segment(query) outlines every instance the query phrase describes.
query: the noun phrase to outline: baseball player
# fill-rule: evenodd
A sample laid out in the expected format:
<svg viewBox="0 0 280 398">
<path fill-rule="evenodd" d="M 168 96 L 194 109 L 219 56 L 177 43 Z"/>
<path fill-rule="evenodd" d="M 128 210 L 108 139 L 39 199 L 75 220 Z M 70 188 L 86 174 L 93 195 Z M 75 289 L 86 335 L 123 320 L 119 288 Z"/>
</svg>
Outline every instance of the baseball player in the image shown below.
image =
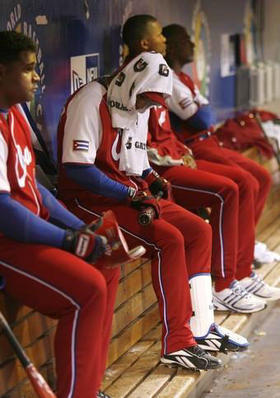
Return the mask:
<svg viewBox="0 0 280 398">
<path fill-rule="evenodd" d="M 247 273 L 251 273 L 251 259 L 250 251 L 251 247 L 243 243 L 237 260 L 238 228 L 238 218 L 246 211 L 247 205 L 246 191 L 240 193 L 237 185 L 228 178 L 210 173 L 214 165 L 203 160 L 195 161 L 190 150 L 177 139 L 171 128 L 168 112 L 165 105 L 151 109 L 149 120 L 148 154 L 150 161 L 158 173 L 172 183 L 174 199 L 180 205 L 189 209 L 196 209 L 202 206 L 211 206 L 210 222 L 213 230 L 212 265 L 212 274 L 215 279 L 215 292 L 221 292 L 219 305 L 220 309 L 228 309 L 239 312 L 253 312 L 261 310 L 265 307 L 265 303 L 242 289 L 236 279 L 239 272 L 244 272 L 244 268 L 247 267 Z M 154 17 L 143 15 L 136 15 L 127 20 L 123 28 L 123 39 L 129 51 L 129 58 L 146 49 L 159 51 L 165 55 L 165 37 L 157 35 L 162 29 Z M 155 23 L 159 30 L 148 26 Z M 249 257 L 245 254 L 249 251 Z"/>
<path fill-rule="evenodd" d="M 20 110 L 18 103 L 32 100 L 40 78 L 35 71 L 36 59 L 36 47 L 30 39 L 20 33 L 1 31 L 0 36 L 0 210 L 1 214 L 0 231 L 0 264 L 1 286 L 6 293 L 14 297 L 24 304 L 58 320 L 55 341 L 55 353 L 57 376 L 57 398 L 88 398 L 104 396 L 97 391 L 103 375 L 110 332 L 115 297 L 119 276 L 119 268 L 102 268 L 102 259 L 98 261 L 108 251 L 105 238 L 92 232 L 91 228 L 67 210 L 42 186 L 35 181 L 35 161 L 31 141 L 30 126 Z M 97 261 L 101 270 L 88 263 Z"/>
<path fill-rule="evenodd" d="M 162 29 L 167 41 L 166 60 L 173 69 L 174 84 L 172 97 L 167 99 L 168 108 L 179 118 L 180 126 L 178 135 L 192 150 L 196 158 L 213 162 L 211 171 L 223 176 L 228 177 L 238 184 L 240 193 L 246 194 L 247 205 L 239 216 L 239 237 L 238 246 L 239 252 L 237 261 L 241 263 L 242 256 L 246 256 L 247 266 L 238 267 L 237 279 L 243 288 L 261 298 L 268 300 L 275 300 L 280 298 L 280 289 L 268 286 L 255 272 L 251 272 L 251 263 L 253 262 L 255 225 L 263 208 L 270 186 L 270 174 L 255 162 L 234 151 L 219 146 L 213 134 L 213 114 L 207 100 L 201 94 L 188 75 L 181 72 L 182 65 L 192 60 L 194 46 L 185 29 L 178 25 L 170 25 Z M 214 292 L 215 304 L 218 309 L 227 292 Z"/>
<path fill-rule="evenodd" d="M 108 92 L 104 80 L 89 83 L 70 97 L 62 114 L 58 131 L 58 141 L 60 169 L 59 174 L 59 193 L 61 198 L 73 212 L 85 221 L 110 207 L 117 215 L 118 220 L 129 241 L 140 240 L 146 247 L 152 258 L 152 281 L 158 299 L 162 325 L 162 343 L 161 362 L 169 364 L 173 364 L 187 368 L 214 368 L 221 365 L 216 359 L 204 352 L 197 344 L 189 327 L 189 320 L 195 336 L 203 346 L 209 346 L 214 350 L 240 350 L 246 348 L 248 344 L 247 340 L 215 325 L 213 317 L 210 270 L 211 244 L 211 228 L 202 219 L 167 200 L 169 188 L 167 182 L 156 174 L 149 165 L 146 148 L 149 111 L 150 106 L 165 102 L 162 95 L 170 95 L 172 91 L 172 76 L 169 68 L 161 55 L 154 52 L 144 52 L 123 67 L 109 83 Z M 149 225 L 140 225 L 139 215 L 152 210 L 155 218 Z"/>
</svg>

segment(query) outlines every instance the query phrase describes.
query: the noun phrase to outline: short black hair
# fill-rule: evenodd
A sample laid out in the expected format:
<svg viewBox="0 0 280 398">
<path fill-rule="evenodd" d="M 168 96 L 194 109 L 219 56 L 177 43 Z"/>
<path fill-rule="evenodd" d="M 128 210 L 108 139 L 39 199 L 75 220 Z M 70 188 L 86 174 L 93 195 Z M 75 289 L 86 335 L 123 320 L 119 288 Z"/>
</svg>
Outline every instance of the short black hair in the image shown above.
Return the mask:
<svg viewBox="0 0 280 398">
<path fill-rule="evenodd" d="M 176 24 L 172 24 L 165 26 L 162 31 L 162 33 L 165 37 L 168 43 L 168 40 L 174 42 L 174 40 L 180 39 L 182 36 L 186 36 L 187 32 L 185 28 L 183 26 Z"/>
<path fill-rule="evenodd" d="M 147 25 L 150 22 L 154 22 L 158 20 L 154 17 L 150 15 L 146 14 L 138 14 L 140 15 L 135 15 L 127 19 L 127 20 L 123 26 L 122 35 L 123 40 L 126 45 L 127 45 L 129 49 L 132 49 L 136 43 L 140 41 L 144 36 Z"/>
<path fill-rule="evenodd" d="M 21 52 L 25 51 L 36 52 L 36 47 L 33 41 L 28 37 L 21 33 L 13 31 L 0 31 L 0 63 L 4 64 L 8 64 L 14 62 L 18 60 Z"/>
</svg>

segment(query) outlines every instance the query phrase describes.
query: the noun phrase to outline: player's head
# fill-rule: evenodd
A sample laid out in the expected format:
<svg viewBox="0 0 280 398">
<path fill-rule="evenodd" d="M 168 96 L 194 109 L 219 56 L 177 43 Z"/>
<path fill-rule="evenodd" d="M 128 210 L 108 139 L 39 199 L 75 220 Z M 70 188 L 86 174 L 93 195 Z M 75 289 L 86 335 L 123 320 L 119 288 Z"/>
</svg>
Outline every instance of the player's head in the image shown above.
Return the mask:
<svg viewBox="0 0 280 398">
<path fill-rule="evenodd" d="M 9 107 L 17 103 L 31 100 L 36 90 L 39 78 L 35 70 L 36 62 L 36 48 L 32 40 L 20 33 L 12 31 L 0 31 L 0 107 Z"/>
<path fill-rule="evenodd" d="M 190 36 L 184 27 L 180 25 L 175 24 L 171 24 L 163 28 L 163 34 L 166 39 L 166 55 L 165 57 L 169 65 L 170 65 L 172 68 L 175 62 L 180 64 L 180 66 L 193 61 L 194 51 L 194 44 L 191 40 Z"/>
<path fill-rule="evenodd" d="M 136 15 L 129 18 L 125 23 L 123 27 L 122 35 L 124 43 L 127 45 L 129 52 L 129 57 L 133 57 L 139 54 L 144 51 L 154 51 L 164 55 L 166 50 L 165 38 L 162 34 L 162 28 L 157 19 L 150 15 L 141 14 L 143 15 Z"/>
</svg>

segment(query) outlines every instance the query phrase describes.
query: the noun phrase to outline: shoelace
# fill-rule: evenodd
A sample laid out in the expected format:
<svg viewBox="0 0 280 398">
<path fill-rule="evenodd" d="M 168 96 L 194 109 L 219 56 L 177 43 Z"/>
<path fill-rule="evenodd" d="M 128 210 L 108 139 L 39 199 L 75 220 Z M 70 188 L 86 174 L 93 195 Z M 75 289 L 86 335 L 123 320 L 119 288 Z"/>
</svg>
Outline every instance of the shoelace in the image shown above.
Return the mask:
<svg viewBox="0 0 280 398">
<path fill-rule="evenodd" d="M 257 274 L 254 274 L 252 278 L 252 280 L 260 283 L 264 286 L 266 285 L 262 278 Z"/>
<path fill-rule="evenodd" d="M 252 295 L 248 292 L 247 292 L 245 288 L 242 287 L 240 283 L 236 282 L 236 283 L 233 289 L 232 288 L 233 293 L 237 296 L 241 296 L 241 298 L 244 298 L 248 300 Z"/>
</svg>

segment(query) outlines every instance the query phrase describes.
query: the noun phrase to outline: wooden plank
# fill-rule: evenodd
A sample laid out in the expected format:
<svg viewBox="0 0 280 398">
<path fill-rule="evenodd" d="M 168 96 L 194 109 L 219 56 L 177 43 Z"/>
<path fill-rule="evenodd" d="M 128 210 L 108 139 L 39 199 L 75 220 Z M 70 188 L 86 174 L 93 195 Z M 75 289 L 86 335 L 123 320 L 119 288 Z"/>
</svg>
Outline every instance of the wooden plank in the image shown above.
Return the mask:
<svg viewBox="0 0 280 398">
<path fill-rule="evenodd" d="M 141 265 L 135 270 L 132 272 L 120 282 L 118 289 L 116 301 L 115 305 L 115 309 L 129 298 L 139 291 L 145 286 L 151 282 L 150 262 L 147 261 Z"/>
<path fill-rule="evenodd" d="M 112 329 L 112 336 L 114 336 L 122 330 L 130 323 L 150 307 L 157 302 L 157 299 L 154 292 L 153 286 L 150 284 L 138 293 L 125 302 L 122 306 L 120 306 L 114 315 Z"/>
<path fill-rule="evenodd" d="M 130 325 L 119 335 L 112 339 L 109 349 L 108 364 L 109 365 L 112 363 L 128 350 L 134 344 L 141 339 L 141 337 L 149 331 L 158 323 L 159 319 L 158 307 L 156 303 L 149 309 L 139 317 Z"/>
<path fill-rule="evenodd" d="M 159 341 L 161 338 L 162 329 L 162 325 L 160 322 L 146 334 L 143 336 L 141 340 L 146 341 Z"/>
<path fill-rule="evenodd" d="M 139 259 L 121 266 L 121 279 L 127 276 L 136 269 L 141 266 L 145 263 L 150 261 L 150 259 L 145 258 L 141 258 Z"/>
<path fill-rule="evenodd" d="M 128 395 L 128 398 L 150 398 L 155 397 L 156 394 L 165 387 L 172 377 L 176 372 L 176 369 L 172 368 L 159 364 L 145 379 L 133 392 Z"/>
<path fill-rule="evenodd" d="M 150 349 L 150 348 L 154 343 L 154 341 L 140 341 L 132 347 L 106 370 L 102 386 L 102 390 L 106 389 L 129 368 L 133 365 L 140 356 Z"/>
<path fill-rule="evenodd" d="M 186 398 L 188 394 L 193 388 L 198 378 L 204 374 L 204 372 L 193 372 L 186 370 L 177 368 L 178 369 L 175 375 L 165 388 L 157 394 L 156 393 L 155 397 L 160 398 Z"/>
<path fill-rule="evenodd" d="M 156 367 L 159 362 L 160 356 L 160 351 L 161 347 L 160 343 L 155 343 L 149 350 L 149 351 L 144 353 L 129 369 L 116 380 L 116 382 L 107 389 L 106 388 L 106 392 L 114 397 L 122 398 L 126 397 L 130 392 L 138 386 L 151 370 Z"/>
</svg>

